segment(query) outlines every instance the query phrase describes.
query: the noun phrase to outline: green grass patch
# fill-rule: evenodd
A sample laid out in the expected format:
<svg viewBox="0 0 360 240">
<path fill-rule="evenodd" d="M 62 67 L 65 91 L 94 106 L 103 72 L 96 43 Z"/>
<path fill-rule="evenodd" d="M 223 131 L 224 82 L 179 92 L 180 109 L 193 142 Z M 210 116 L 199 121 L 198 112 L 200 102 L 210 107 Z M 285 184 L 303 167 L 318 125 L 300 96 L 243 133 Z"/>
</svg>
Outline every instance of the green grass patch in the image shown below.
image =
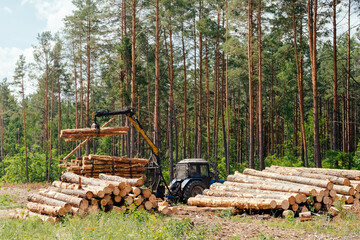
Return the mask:
<svg viewBox="0 0 360 240">
<path fill-rule="evenodd" d="M 14 201 L 14 197 L 8 194 L 3 194 L 1 195 L 0 196 L 0 209 L 5 209 L 16 208 L 21 207 Z"/>
<path fill-rule="evenodd" d="M 125 214 L 114 212 L 108 213 L 100 212 L 84 217 L 65 217 L 60 223 L 54 224 L 41 222 L 35 218 L 31 218 L 28 220 L 18 220 L 0 219 L 0 239 L 94 239 L 98 240 L 103 239 L 194 239 L 210 239 L 215 238 L 220 229 L 217 225 L 205 225 L 195 226 L 189 218 L 181 221 L 176 219 L 169 219 L 157 214 L 152 214 L 145 211 L 136 211 L 129 214 Z"/>
</svg>

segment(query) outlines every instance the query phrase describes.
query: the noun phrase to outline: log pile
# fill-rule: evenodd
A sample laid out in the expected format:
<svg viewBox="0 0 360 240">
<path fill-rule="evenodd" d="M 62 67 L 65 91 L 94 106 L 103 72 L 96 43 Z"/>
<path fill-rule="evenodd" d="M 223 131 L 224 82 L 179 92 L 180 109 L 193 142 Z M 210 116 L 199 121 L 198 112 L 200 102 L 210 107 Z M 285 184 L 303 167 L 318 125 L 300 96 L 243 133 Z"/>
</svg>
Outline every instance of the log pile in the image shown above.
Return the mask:
<svg viewBox="0 0 360 240">
<path fill-rule="evenodd" d="M 67 172 L 75 173 L 82 176 L 89 177 L 93 177 L 98 178 L 101 173 L 103 173 L 118 176 L 125 178 L 142 178 L 145 180 L 146 177 L 144 173 L 145 169 L 145 165 L 149 163 L 149 159 L 133 158 L 121 157 L 101 155 L 94 155 L 90 154 L 89 156 L 84 156 L 83 158 L 71 160 L 71 162 L 67 162 L 63 164 L 59 164 L 60 167 L 65 167 Z"/>
<path fill-rule="evenodd" d="M 88 178 L 69 172 L 64 172 L 61 177 L 61 181 L 54 181 L 51 187 L 44 189 L 40 189 L 38 193 L 28 195 L 28 202 L 26 206 L 27 210 L 26 216 L 39 216 L 42 220 L 55 222 L 60 218 L 67 214 L 78 215 L 84 215 L 98 210 L 123 212 L 132 211 L 136 209 L 144 209 L 150 211 L 158 210 L 165 213 L 169 212 L 168 206 L 155 197 L 149 189 L 140 187 L 144 184 L 144 180 L 135 178 L 129 179 L 100 173 L 99 178 Z"/>
<path fill-rule="evenodd" d="M 323 211 L 334 211 L 334 205 L 337 199 L 348 205 L 359 205 L 360 193 L 360 171 L 354 170 L 323 169 L 311 168 L 298 168 L 271 166 L 262 171 L 250 169 L 245 169 L 243 173 L 235 172 L 234 176 L 230 174 L 224 184 L 214 183 L 208 190 L 204 190 L 203 194 L 193 197 L 188 200 L 188 205 L 192 206 L 212 208 L 217 207 L 227 208 L 231 207 L 241 210 L 277 210 L 281 211 L 290 210 L 297 214 L 310 211 L 314 212 Z M 301 217 L 304 219 L 310 219 L 307 212 L 306 217 Z"/>
<path fill-rule="evenodd" d="M 66 142 L 71 141 L 86 140 L 84 139 L 90 138 L 94 138 L 111 136 L 120 135 L 125 135 L 129 132 L 129 127 L 105 127 L 103 128 L 98 129 L 92 128 L 72 129 L 67 129 L 61 130 L 60 137 L 65 139 Z"/>
</svg>

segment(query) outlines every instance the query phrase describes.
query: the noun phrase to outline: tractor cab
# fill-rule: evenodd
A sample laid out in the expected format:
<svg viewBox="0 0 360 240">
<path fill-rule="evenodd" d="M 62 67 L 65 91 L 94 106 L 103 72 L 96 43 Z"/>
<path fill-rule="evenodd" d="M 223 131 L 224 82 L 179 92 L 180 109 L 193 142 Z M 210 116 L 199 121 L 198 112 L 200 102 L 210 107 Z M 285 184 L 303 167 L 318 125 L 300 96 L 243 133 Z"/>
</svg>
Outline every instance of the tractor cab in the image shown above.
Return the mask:
<svg viewBox="0 0 360 240">
<path fill-rule="evenodd" d="M 176 168 L 175 174 L 174 178 L 169 187 L 172 193 L 172 197 L 183 202 L 186 202 L 188 198 L 193 197 L 203 192 L 203 190 L 209 188 L 211 184 L 216 181 L 212 178 L 212 174 L 209 169 L 209 162 L 203 159 L 185 159 L 177 163 Z"/>
</svg>

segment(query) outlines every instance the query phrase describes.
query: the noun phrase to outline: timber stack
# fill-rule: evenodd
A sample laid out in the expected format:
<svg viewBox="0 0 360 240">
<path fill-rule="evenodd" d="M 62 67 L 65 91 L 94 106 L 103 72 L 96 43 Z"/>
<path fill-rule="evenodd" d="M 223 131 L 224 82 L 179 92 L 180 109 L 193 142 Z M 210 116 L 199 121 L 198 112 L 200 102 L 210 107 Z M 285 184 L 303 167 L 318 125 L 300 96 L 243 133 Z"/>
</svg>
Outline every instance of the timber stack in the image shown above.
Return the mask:
<svg viewBox="0 0 360 240">
<path fill-rule="evenodd" d="M 227 179 L 223 184 L 217 183 L 212 184 L 209 190 L 204 190 L 203 194 L 193 197 L 188 200 L 188 205 L 200 207 L 231 207 L 242 211 L 251 210 L 277 210 L 287 215 L 289 211 L 299 215 L 301 219 L 308 220 L 308 214 L 299 214 L 305 212 L 329 211 L 334 215 L 340 210 L 335 208 L 335 201 L 341 201 L 346 205 L 342 206 L 347 209 L 355 206 L 359 206 L 360 192 L 360 171 L 356 170 L 325 169 L 311 168 L 299 168 L 272 166 L 262 171 L 250 169 L 246 169 L 241 173 L 237 172 L 233 175 L 229 175 Z"/>
<path fill-rule="evenodd" d="M 149 163 L 149 159 L 120 157 L 103 155 L 94 155 L 90 154 L 89 156 L 85 156 L 82 158 L 72 159 L 71 162 L 67 162 L 63 164 L 59 164 L 59 167 L 65 167 L 67 172 L 75 173 L 82 176 L 89 177 L 99 178 L 99 175 L 103 173 L 122 177 L 127 178 L 142 178 L 145 180 L 146 177 L 144 173 L 145 169 L 145 165 Z"/>
<path fill-rule="evenodd" d="M 125 126 L 121 126 L 123 127 L 106 127 L 98 129 L 92 128 L 71 129 L 67 129 L 61 130 L 60 135 L 60 137 L 65 139 L 66 142 L 73 141 L 85 140 L 89 138 L 94 138 L 112 136 L 121 135 L 125 135 L 129 132 L 129 127 Z"/>
<path fill-rule="evenodd" d="M 60 218 L 67 214 L 78 215 L 85 215 L 98 210 L 123 212 L 132 211 L 136 209 L 142 209 L 150 211 L 157 210 L 161 212 L 168 212 L 169 210 L 162 202 L 153 195 L 150 189 L 141 187 L 144 183 L 143 179 L 139 178 L 124 178 L 117 176 L 103 174 L 99 174 L 99 178 L 91 178 L 80 176 L 74 173 L 66 172 L 61 175 L 61 181 L 54 181 L 51 187 L 44 189 L 40 189 L 38 193 L 29 195 L 26 207 L 28 216 L 36 216 L 45 221 L 55 222 Z"/>
</svg>

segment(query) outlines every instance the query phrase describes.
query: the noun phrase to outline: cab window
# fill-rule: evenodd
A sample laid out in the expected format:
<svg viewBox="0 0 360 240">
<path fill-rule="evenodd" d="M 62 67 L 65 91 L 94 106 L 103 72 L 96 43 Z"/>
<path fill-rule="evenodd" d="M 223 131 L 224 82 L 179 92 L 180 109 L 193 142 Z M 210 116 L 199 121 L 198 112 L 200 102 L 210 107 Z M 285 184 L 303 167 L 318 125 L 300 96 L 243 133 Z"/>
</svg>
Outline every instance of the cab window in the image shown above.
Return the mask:
<svg viewBox="0 0 360 240">
<path fill-rule="evenodd" d="M 200 165 L 200 172 L 202 177 L 209 177 L 208 165 Z"/>
</svg>

